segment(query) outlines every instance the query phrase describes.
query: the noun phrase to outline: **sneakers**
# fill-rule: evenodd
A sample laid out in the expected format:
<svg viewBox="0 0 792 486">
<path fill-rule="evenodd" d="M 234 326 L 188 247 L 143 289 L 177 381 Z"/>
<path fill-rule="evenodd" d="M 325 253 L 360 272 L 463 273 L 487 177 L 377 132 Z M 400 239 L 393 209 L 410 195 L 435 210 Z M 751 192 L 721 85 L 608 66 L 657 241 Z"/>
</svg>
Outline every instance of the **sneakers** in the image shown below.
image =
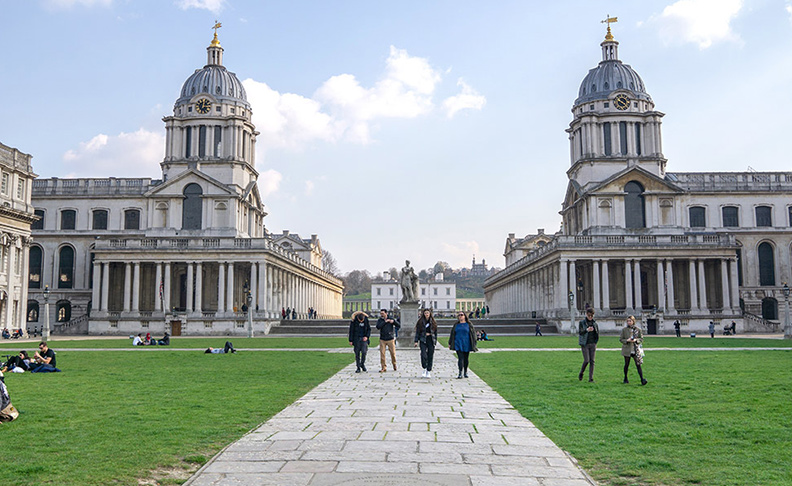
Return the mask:
<svg viewBox="0 0 792 486">
<path fill-rule="evenodd" d="M 643 379 L 642 378 L 641 383 L 642 386 L 647 384 L 649 382 L 645 379 Z"/>
<path fill-rule="evenodd" d="M 468 374 L 466 371 L 463 376 L 465 377 L 463 378 L 468 378 Z"/>
<path fill-rule="evenodd" d="M 457 375 L 457 379 L 462 379 L 463 375 L 462 372 L 459 372 L 458 377 Z"/>
<path fill-rule="evenodd" d="M 423 369 L 422 373 L 422 377 L 425 378 L 427 377 L 427 370 L 425 369 Z"/>
<path fill-rule="evenodd" d="M 355 372 L 355 373 L 359 373 L 361 372 L 361 368 L 357 368 Z"/>
<path fill-rule="evenodd" d="M 431 371 L 427 370 L 426 373 L 426 378 L 431 378 Z"/>
</svg>

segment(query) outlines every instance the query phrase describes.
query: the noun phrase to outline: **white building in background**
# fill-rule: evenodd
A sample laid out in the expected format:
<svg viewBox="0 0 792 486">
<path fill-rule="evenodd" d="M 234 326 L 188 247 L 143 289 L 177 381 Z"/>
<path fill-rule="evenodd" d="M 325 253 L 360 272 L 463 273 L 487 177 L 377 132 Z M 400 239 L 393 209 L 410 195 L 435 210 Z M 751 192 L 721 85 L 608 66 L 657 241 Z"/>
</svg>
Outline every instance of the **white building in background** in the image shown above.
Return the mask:
<svg viewBox="0 0 792 486">
<path fill-rule="evenodd" d="M 161 178 L 38 179 L 33 183 L 33 203 L 38 220 L 33 228 L 36 243 L 30 249 L 28 320 L 37 322 L 45 285 L 51 288 L 50 302 L 55 302 L 55 329 L 67 333 L 70 326 L 86 327 L 91 334 L 127 335 L 140 332 L 183 334 L 245 334 L 248 306 L 253 313 L 257 334 L 267 330 L 267 320 L 280 319 L 281 309 L 289 306 L 304 318 L 311 306 L 321 317 L 341 317 L 342 282 L 321 268 L 321 244 L 315 234 L 308 241 L 288 232 L 273 236 L 267 233 L 264 222 L 267 213 L 258 189 L 258 172 L 255 167 L 256 131 L 242 82 L 223 65 L 223 51 L 216 34 L 207 51 L 207 64 L 190 75 L 183 85 L 171 115 L 165 117 L 166 143 Z"/>
<path fill-rule="evenodd" d="M 438 315 L 453 314 L 456 308 L 456 283 L 443 281 L 443 274 L 438 274 L 432 279 L 419 283 L 419 301 L 421 308 L 431 308 Z M 383 309 L 393 310 L 397 308 L 403 296 L 400 283 L 394 281 L 371 283 L 371 310 L 376 311 Z"/>
<path fill-rule="evenodd" d="M 32 181 L 37 176 L 33 172 L 31 164 L 31 156 L 0 143 L 0 329 L 26 329 L 26 307 L 28 291 L 27 267 L 31 236 L 30 226 L 35 220 L 34 211 L 31 202 L 31 191 Z"/>
<path fill-rule="evenodd" d="M 623 325 L 625 315 L 636 314 L 649 333 L 671 332 L 673 321 L 679 320 L 685 329 L 702 331 L 713 321 L 720 326 L 735 320 L 739 329 L 772 330 L 779 322 L 779 301 L 783 302 L 783 283 L 792 279 L 792 172 L 694 173 L 667 172 L 661 141 L 661 118 L 665 115 L 657 110 L 638 73 L 618 59 L 618 45 L 609 30 L 602 46 L 602 61 L 585 76 L 572 109 L 573 119 L 568 129 L 572 165 L 566 171 L 570 181 L 562 205 L 562 231 L 555 235 L 536 234 L 519 239 L 510 234 L 505 247 L 506 268 L 486 281 L 485 294 L 494 316 L 530 316 L 533 312 L 567 330 L 588 306 L 595 308 L 601 328 L 613 330 Z"/>
</svg>

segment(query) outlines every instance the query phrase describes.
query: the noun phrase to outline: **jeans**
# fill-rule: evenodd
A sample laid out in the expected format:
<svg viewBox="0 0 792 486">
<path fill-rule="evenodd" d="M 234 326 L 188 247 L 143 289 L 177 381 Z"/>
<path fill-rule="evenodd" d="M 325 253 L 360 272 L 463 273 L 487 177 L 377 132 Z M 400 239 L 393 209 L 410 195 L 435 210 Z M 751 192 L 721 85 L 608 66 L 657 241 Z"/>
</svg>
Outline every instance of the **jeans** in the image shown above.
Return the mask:
<svg viewBox="0 0 792 486">
<path fill-rule="evenodd" d="M 235 353 L 236 351 L 230 341 L 226 341 L 224 348 L 224 353 L 228 353 L 230 352 Z"/>
<path fill-rule="evenodd" d="M 368 341 L 364 341 L 361 339 L 359 339 L 354 342 L 354 350 L 355 354 L 356 366 L 359 370 L 360 369 L 365 366 L 365 362 L 367 354 L 368 346 Z"/>
<path fill-rule="evenodd" d="M 379 342 L 380 353 L 381 367 L 382 371 L 387 369 L 386 360 L 386 349 L 390 350 L 391 360 L 395 371 L 396 367 L 395 340 L 395 339 L 387 341 L 381 340 Z"/>
<path fill-rule="evenodd" d="M 433 358 L 435 350 L 434 342 L 432 338 L 428 337 L 426 342 L 421 341 L 419 345 L 420 345 L 420 350 L 421 362 L 422 368 L 431 371 L 433 364 Z"/>
<path fill-rule="evenodd" d="M 589 364 L 589 379 L 593 381 L 594 366 L 595 362 L 596 344 L 592 343 L 581 346 L 582 351 L 584 359 L 580 373 L 581 376 L 586 368 Z"/>
</svg>

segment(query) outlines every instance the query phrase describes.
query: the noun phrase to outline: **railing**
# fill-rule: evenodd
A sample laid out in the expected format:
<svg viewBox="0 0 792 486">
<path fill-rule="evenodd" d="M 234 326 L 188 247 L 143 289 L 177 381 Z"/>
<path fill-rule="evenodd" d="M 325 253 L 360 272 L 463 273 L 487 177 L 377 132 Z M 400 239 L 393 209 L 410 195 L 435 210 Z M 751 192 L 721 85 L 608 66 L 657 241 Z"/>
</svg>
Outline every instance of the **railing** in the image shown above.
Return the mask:
<svg viewBox="0 0 792 486">
<path fill-rule="evenodd" d="M 88 195 L 127 194 L 142 194 L 154 186 L 159 185 L 162 181 L 147 178 L 121 179 L 112 177 L 104 179 L 83 178 L 71 179 L 50 178 L 46 179 L 37 179 L 33 181 L 33 196 L 74 194 L 76 193 Z"/>
<path fill-rule="evenodd" d="M 666 173 L 666 179 L 678 186 L 685 189 L 704 190 L 715 190 L 726 191 L 730 190 L 751 191 L 765 191 L 769 189 L 782 190 L 792 190 L 792 172 L 753 172 L 731 173 L 674 173 Z"/>
<path fill-rule="evenodd" d="M 770 328 L 772 332 L 777 332 L 780 325 L 780 323 L 773 322 L 755 314 L 745 311 L 743 313 L 743 317 L 748 319 L 760 325 Z"/>
</svg>

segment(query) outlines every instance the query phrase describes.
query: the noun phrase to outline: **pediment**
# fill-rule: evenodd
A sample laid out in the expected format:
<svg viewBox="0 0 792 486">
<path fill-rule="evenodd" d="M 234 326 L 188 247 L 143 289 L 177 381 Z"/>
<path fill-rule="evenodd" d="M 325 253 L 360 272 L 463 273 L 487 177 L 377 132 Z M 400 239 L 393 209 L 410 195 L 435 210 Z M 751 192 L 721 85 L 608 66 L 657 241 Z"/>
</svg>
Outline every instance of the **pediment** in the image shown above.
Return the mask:
<svg viewBox="0 0 792 486">
<path fill-rule="evenodd" d="M 223 183 L 195 169 L 188 169 L 177 176 L 157 186 L 146 193 L 146 197 L 181 197 L 184 192 L 184 188 L 188 185 L 194 183 L 201 186 L 204 196 L 236 196 L 235 192 L 230 189 Z"/>
<path fill-rule="evenodd" d="M 635 181 L 641 184 L 647 193 L 660 194 L 675 194 L 684 192 L 682 189 L 670 182 L 638 166 L 634 166 L 626 169 L 601 182 L 587 191 L 588 194 L 620 194 L 624 192 L 624 187 L 628 182 Z"/>
</svg>

